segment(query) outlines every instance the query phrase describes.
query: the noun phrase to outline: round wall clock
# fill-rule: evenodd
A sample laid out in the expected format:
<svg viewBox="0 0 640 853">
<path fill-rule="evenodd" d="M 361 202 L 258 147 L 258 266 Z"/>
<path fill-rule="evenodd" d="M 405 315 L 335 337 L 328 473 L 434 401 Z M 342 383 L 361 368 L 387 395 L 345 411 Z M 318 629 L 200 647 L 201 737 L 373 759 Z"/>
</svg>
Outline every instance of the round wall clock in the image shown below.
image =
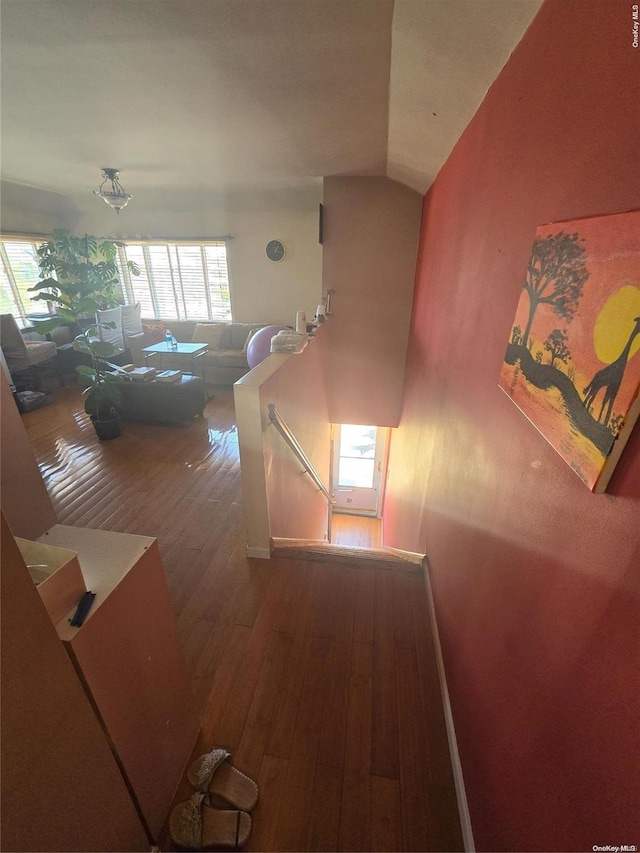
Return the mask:
<svg viewBox="0 0 640 853">
<path fill-rule="evenodd" d="M 269 259 L 274 262 L 281 261 L 285 255 L 285 247 L 281 240 L 270 240 L 266 246 L 266 254 Z"/>
</svg>

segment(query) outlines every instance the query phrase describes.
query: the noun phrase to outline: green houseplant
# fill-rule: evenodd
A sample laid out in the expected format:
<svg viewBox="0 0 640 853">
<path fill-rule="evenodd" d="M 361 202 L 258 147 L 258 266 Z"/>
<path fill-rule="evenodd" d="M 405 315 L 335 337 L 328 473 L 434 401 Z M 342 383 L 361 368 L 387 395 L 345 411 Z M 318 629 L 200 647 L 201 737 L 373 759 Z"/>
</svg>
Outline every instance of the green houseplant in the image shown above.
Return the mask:
<svg viewBox="0 0 640 853">
<path fill-rule="evenodd" d="M 92 365 L 83 364 L 76 366 L 76 370 L 85 386 L 83 391 L 85 412 L 90 415 L 96 433 L 101 440 L 106 440 L 120 436 L 120 431 L 117 409 L 121 401 L 120 385 L 125 381 L 131 381 L 127 371 L 107 360 L 117 352 L 112 344 L 100 340 L 98 332 L 99 328 L 113 328 L 115 323 L 104 323 L 90 326 L 77 336 L 73 347 L 89 356 Z"/>
<path fill-rule="evenodd" d="M 70 325 L 75 336 L 88 321 L 92 321 L 97 310 L 116 306 L 118 302 L 119 271 L 116 261 L 118 247 L 125 245 L 115 240 L 99 238 L 93 235 L 74 236 L 65 230 L 54 230 L 52 237 L 37 250 L 39 268 L 42 280 L 28 290 L 37 292 L 33 299 L 53 304 L 56 316 L 36 323 L 39 332 L 44 334 L 62 325 Z M 126 265 L 130 273 L 136 276 L 140 274 L 140 268 L 131 260 Z"/>
</svg>

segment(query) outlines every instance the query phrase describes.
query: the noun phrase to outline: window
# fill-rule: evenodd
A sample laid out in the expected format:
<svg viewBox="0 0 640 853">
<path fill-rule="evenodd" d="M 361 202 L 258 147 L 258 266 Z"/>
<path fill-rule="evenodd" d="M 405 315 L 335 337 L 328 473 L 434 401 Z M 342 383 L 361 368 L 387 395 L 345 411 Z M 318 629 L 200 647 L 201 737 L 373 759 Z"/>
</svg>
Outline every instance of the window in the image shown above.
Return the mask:
<svg viewBox="0 0 640 853">
<path fill-rule="evenodd" d="M 230 322 L 232 318 L 226 242 L 220 240 L 200 243 L 128 243 L 119 249 L 119 271 L 123 300 L 128 303 L 141 302 L 142 317 L 167 320 L 188 319 Z M 9 313 L 23 319 L 30 313 L 46 313 L 48 309 L 44 301 L 31 301 L 36 294 L 28 293 L 28 289 L 40 280 L 40 276 L 36 253 L 43 240 L 3 238 L 0 242 L 0 313 Z M 139 265 L 141 273 L 138 277 L 130 275 L 124 263 L 131 259 Z"/>
<path fill-rule="evenodd" d="M 119 249 L 119 266 L 123 292 L 127 302 L 141 302 L 142 317 L 169 320 L 191 319 L 229 322 L 232 318 L 226 242 L 222 241 L 201 243 L 129 243 Z M 141 276 L 130 275 L 125 266 L 126 260 L 133 260 L 140 268 Z"/>
<path fill-rule="evenodd" d="M 372 488 L 375 473 L 374 461 L 376 446 L 377 428 L 373 426 L 351 425 L 341 425 L 338 461 L 338 486 L 350 486 Z"/>
<path fill-rule="evenodd" d="M 0 257 L 2 262 L 0 266 L 0 313 L 11 313 L 17 318 L 25 318 L 27 313 L 47 313 L 47 303 L 40 300 L 33 302 L 32 298 L 38 293 L 28 293 L 28 289 L 40 280 L 40 276 L 36 252 L 43 240 L 11 239 L 3 238 L 0 242 Z"/>
</svg>

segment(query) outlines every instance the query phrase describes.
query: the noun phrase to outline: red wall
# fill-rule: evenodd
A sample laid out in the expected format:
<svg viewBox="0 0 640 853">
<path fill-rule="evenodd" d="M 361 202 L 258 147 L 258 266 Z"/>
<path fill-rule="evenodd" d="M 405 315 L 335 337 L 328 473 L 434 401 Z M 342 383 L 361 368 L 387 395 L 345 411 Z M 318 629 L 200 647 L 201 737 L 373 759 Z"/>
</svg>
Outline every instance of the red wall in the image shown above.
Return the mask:
<svg viewBox="0 0 640 853">
<path fill-rule="evenodd" d="M 429 553 L 438 621 L 477 850 L 591 850 L 594 845 L 640 845 L 638 752 L 639 666 L 638 575 L 640 571 L 640 425 L 635 429 L 605 495 L 593 496 L 498 388 L 498 377 L 537 224 L 640 207 L 640 51 L 632 48 L 631 3 L 624 0 L 547 0 L 425 197 L 402 419 L 392 446 L 384 521 L 386 544 Z"/>
</svg>

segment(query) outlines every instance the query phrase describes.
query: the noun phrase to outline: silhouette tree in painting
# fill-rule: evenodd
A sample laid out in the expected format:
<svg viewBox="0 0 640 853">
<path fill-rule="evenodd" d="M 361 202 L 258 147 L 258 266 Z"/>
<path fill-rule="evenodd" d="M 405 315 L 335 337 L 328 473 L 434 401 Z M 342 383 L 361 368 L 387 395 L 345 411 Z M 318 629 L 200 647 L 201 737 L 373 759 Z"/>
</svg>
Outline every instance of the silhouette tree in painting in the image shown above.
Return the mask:
<svg viewBox="0 0 640 853">
<path fill-rule="evenodd" d="M 567 336 L 567 330 L 554 329 L 544 343 L 544 349 L 550 353 L 551 357 L 550 365 L 553 366 L 556 360 L 566 363 L 570 355 L 570 351 L 566 344 Z"/>
<path fill-rule="evenodd" d="M 539 305 L 548 304 L 558 316 L 567 321 L 572 318 L 582 293 L 583 286 L 589 276 L 585 263 L 586 255 L 583 238 L 576 233 L 570 234 L 560 231 L 559 233 L 535 238 L 523 286 L 528 295 L 530 308 L 527 325 L 522 337 L 522 345 L 527 346 L 534 317 Z"/>
</svg>

